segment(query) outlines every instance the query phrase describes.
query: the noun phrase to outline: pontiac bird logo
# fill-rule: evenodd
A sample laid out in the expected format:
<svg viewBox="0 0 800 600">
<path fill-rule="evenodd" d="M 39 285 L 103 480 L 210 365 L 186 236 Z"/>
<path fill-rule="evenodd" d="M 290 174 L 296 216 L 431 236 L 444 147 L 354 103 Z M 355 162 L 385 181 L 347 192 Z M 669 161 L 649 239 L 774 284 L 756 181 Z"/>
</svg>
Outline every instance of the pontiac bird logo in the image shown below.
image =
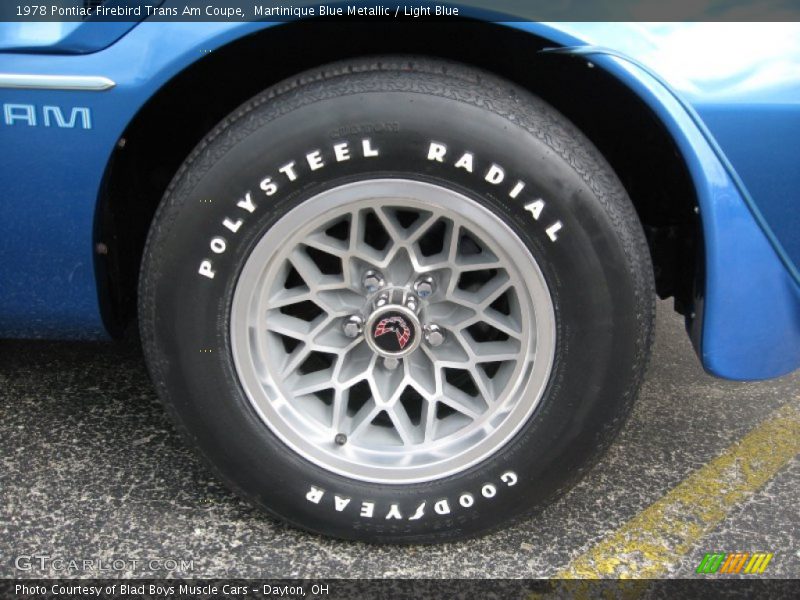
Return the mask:
<svg viewBox="0 0 800 600">
<path fill-rule="evenodd" d="M 391 333 L 395 333 L 400 350 L 404 349 L 409 342 L 412 334 L 411 329 L 403 318 L 399 316 L 390 316 L 379 321 L 376 326 L 373 334 L 376 339 L 384 335 Z"/>
</svg>

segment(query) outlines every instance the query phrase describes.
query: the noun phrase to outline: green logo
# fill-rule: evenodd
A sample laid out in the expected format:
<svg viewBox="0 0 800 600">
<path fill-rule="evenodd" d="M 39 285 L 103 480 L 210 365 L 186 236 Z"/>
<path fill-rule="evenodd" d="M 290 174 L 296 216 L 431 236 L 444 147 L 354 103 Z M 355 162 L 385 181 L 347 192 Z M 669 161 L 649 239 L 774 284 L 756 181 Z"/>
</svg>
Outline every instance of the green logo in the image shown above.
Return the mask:
<svg viewBox="0 0 800 600">
<path fill-rule="evenodd" d="M 774 553 L 749 553 L 745 552 L 729 553 L 718 553 L 706 553 L 696 570 L 697 573 L 708 574 L 738 574 L 742 572 L 745 574 L 762 574 L 773 557 Z"/>
</svg>

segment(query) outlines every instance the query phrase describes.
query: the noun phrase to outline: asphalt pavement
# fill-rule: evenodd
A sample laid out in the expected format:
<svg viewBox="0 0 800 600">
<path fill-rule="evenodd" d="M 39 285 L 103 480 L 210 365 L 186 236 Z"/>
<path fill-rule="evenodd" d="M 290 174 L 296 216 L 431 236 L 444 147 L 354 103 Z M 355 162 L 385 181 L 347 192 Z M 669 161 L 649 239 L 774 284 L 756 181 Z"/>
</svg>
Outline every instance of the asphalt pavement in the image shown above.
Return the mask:
<svg viewBox="0 0 800 600">
<path fill-rule="evenodd" d="M 635 518 L 764 422 L 779 407 L 800 408 L 800 373 L 769 382 L 741 383 L 716 380 L 703 372 L 683 330 L 682 321 L 665 301 L 659 305 L 656 350 L 634 413 L 609 453 L 579 485 L 539 515 L 493 535 L 461 543 L 436 546 L 391 547 L 337 541 L 308 534 L 276 522 L 226 490 L 184 444 L 165 415 L 149 381 L 141 354 L 133 345 L 0 340 L 0 577 L 207 577 L 278 578 L 379 577 L 492 578 L 549 577 L 562 572 L 598 545 L 639 522 Z M 800 577 L 800 513 L 796 504 L 800 487 L 800 461 L 794 452 L 767 482 L 721 502 L 711 529 L 681 545 L 681 551 L 659 567 L 667 577 L 691 577 L 706 552 L 774 552 L 764 577 Z M 91 561 L 87 570 L 73 561 Z"/>
</svg>

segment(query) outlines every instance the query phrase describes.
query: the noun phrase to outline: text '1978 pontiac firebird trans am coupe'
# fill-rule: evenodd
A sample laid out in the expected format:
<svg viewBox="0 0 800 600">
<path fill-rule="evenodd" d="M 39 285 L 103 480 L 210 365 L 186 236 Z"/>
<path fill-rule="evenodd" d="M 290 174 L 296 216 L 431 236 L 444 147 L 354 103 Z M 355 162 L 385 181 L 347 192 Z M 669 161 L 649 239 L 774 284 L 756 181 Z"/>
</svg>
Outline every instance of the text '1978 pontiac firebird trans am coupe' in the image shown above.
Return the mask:
<svg viewBox="0 0 800 600">
<path fill-rule="evenodd" d="M 390 542 L 446 541 L 481 534 L 545 506 L 572 485 L 607 448 L 631 409 L 651 352 L 656 297 L 673 298 L 704 369 L 721 378 L 749 380 L 777 377 L 800 367 L 800 25 L 793 23 L 546 23 L 521 20 L 292 19 L 176 22 L 143 17 L 127 21 L 3 22 L 0 26 L 0 338 L 110 339 L 138 330 L 153 384 L 179 429 L 228 486 L 280 519 L 305 529 L 343 538 Z"/>
</svg>

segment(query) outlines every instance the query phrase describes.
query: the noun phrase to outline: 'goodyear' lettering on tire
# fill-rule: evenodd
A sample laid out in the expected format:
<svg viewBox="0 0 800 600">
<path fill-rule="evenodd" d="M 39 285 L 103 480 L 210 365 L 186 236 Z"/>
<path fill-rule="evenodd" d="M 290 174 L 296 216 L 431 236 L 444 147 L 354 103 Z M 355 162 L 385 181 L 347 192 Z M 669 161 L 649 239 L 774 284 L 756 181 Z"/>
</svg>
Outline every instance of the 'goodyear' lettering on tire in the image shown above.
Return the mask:
<svg viewBox="0 0 800 600">
<path fill-rule="evenodd" d="M 326 490 L 319 486 L 311 485 L 305 495 L 305 500 L 317 506 L 331 508 L 340 513 L 350 513 L 366 519 L 402 520 L 415 521 L 431 515 L 449 515 L 456 510 L 469 509 L 482 500 L 492 500 L 505 488 L 513 487 L 518 481 L 518 475 L 513 471 L 506 471 L 499 477 L 499 481 L 485 483 L 478 489 L 471 491 L 464 491 L 453 497 L 426 499 L 417 502 L 411 510 L 401 510 L 399 502 L 382 504 L 367 500 L 356 501 L 349 497 Z"/>
</svg>

